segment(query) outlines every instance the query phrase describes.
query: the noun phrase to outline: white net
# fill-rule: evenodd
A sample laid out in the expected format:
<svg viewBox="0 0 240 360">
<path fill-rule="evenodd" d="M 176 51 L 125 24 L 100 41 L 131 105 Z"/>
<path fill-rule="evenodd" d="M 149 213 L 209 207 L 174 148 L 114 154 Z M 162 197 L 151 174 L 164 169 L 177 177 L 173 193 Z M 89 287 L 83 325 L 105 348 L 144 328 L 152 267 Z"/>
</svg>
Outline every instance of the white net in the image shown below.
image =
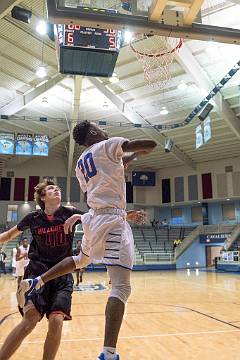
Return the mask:
<svg viewBox="0 0 240 360">
<path fill-rule="evenodd" d="M 181 47 L 182 43 L 181 39 L 171 38 L 166 37 L 162 36 L 150 36 L 142 34 L 137 34 L 132 40 L 130 45 L 137 58 L 141 63 L 143 67 L 144 75 L 145 82 L 152 87 L 160 89 L 166 86 L 166 85 L 171 78 L 170 66 L 174 59 L 176 52 Z"/>
</svg>

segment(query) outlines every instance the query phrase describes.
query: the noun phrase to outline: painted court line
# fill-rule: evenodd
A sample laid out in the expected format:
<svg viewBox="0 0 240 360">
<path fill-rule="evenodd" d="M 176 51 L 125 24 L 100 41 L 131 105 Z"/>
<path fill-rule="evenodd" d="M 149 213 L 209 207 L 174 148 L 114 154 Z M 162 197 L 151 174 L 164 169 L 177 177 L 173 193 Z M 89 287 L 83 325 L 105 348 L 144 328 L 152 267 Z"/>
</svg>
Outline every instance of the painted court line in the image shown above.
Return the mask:
<svg viewBox="0 0 240 360">
<path fill-rule="evenodd" d="M 182 336 L 201 335 L 208 335 L 215 334 L 240 332 L 240 330 L 216 330 L 212 331 L 207 331 L 193 332 L 189 332 L 183 333 L 185 332 L 176 333 L 156 334 L 143 335 L 139 335 L 127 336 L 119 337 L 119 340 L 143 339 L 149 338 L 164 337 Z M 99 337 L 95 338 L 87 338 L 67 339 L 62 339 L 61 342 L 63 343 L 67 343 L 85 341 L 103 341 L 103 338 Z M 25 344 L 42 344 L 46 341 L 44 340 L 38 340 L 34 341 L 27 341 L 23 343 Z M 0 345 L 4 344 L 0 341 Z"/>
</svg>

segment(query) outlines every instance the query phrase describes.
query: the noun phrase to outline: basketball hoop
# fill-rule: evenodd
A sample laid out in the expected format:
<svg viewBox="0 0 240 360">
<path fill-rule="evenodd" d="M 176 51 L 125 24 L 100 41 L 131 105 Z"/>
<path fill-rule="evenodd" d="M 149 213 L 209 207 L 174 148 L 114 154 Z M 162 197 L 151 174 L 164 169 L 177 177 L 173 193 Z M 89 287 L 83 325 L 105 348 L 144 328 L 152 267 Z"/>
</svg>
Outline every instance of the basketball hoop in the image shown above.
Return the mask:
<svg viewBox="0 0 240 360">
<path fill-rule="evenodd" d="M 136 57 L 141 63 L 143 67 L 144 75 L 145 82 L 152 87 L 160 89 L 164 87 L 171 78 L 170 66 L 174 59 L 176 53 L 181 47 L 183 43 L 182 39 L 172 38 L 161 36 L 155 36 L 144 34 L 135 34 L 130 42 L 130 46 Z"/>
</svg>

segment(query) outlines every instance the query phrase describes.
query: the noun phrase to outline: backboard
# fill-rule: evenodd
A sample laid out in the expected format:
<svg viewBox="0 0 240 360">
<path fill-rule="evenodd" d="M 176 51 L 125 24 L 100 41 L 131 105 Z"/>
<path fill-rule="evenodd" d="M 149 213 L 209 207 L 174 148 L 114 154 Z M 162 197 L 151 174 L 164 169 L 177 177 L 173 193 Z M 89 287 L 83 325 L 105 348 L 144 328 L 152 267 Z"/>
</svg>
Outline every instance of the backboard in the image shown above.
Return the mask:
<svg viewBox="0 0 240 360">
<path fill-rule="evenodd" d="M 240 44 L 240 30 L 218 26 L 206 25 L 201 23 L 201 9 L 203 5 L 203 0 L 129 0 L 130 6 L 130 11 L 124 10 L 122 6 L 123 1 L 115 0 L 47 0 L 48 14 L 49 19 L 52 23 L 65 24 L 80 24 L 83 26 L 89 26 L 98 27 L 104 29 L 109 28 L 117 30 L 128 30 L 137 33 L 143 33 L 170 37 L 211 41 L 236 44 Z"/>
</svg>

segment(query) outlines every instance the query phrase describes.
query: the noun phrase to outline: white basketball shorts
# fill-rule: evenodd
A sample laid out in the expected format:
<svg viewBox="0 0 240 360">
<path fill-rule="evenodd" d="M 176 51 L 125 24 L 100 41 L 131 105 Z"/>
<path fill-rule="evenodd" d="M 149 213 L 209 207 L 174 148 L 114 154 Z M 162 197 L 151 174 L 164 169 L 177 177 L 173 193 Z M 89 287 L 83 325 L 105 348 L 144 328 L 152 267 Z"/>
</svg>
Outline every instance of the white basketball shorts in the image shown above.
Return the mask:
<svg viewBox="0 0 240 360">
<path fill-rule="evenodd" d="M 109 266 L 121 266 L 132 270 L 134 257 L 134 241 L 132 231 L 130 226 L 126 220 L 126 215 L 125 211 L 114 209 L 108 209 L 92 210 L 82 216 L 82 223 L 84 235 L 82 241 L 82 252 L 90 258 L 92 263 L 100 263 Z"/>
</svg>

